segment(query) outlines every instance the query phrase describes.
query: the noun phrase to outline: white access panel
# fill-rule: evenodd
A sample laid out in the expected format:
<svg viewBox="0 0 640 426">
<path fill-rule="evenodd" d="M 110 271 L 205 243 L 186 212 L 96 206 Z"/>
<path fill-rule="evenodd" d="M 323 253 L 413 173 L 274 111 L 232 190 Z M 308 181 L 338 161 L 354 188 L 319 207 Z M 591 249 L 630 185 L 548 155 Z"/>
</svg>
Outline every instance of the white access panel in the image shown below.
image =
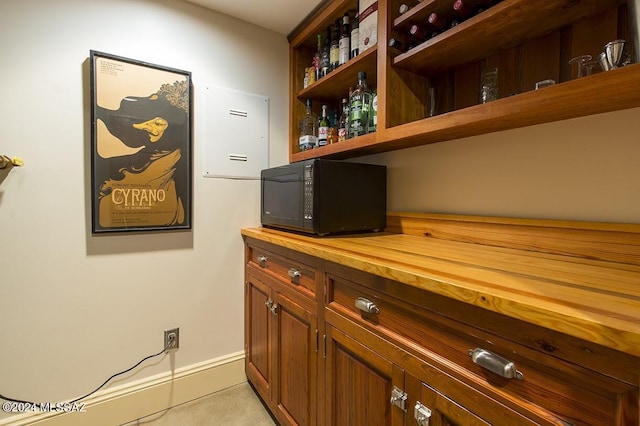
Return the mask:
<svg viewBox="0 0 640 426">
<path fill-rule="evenodd" d="M 269 99 L 263 96 L 216 87 L 207 86 L 204 92 L 204 110 L 202 115 L 204 148 L 203 173 L 205 177 L 248 178 L 259 178 L 261 169 L 268 168 L 269 156 Z"/>
</svg>

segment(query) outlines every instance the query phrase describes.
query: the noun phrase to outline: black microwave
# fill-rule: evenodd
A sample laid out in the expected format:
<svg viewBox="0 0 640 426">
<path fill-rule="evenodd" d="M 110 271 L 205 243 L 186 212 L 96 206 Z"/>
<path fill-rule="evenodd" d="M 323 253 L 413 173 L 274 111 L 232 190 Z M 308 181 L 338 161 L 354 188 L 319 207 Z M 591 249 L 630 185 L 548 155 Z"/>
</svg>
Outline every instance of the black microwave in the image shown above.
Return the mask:
<svg viewBox="0 0 640 426">
<path fill-rule="evenodd" d="M 261 224 L 265 226 L 321 235 L 383 230 L 386 226 L 386 166 L 319 159 L 313 159 L 262 170 L 261 175 Z"/>
</svg>

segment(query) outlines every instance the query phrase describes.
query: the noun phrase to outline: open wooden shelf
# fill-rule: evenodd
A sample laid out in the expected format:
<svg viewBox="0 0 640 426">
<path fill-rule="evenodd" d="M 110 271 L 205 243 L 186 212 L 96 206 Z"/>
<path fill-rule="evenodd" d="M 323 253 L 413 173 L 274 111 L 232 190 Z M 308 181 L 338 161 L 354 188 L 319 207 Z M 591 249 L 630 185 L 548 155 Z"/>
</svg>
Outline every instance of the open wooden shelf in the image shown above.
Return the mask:
<svg viewBox="0 0 640 426">
<path fill-rule="evenodd" d="M 290 162 L 319 157 L 341 159 L 421 145 L 630 108 L 640 107 L 640 64 L 634 64 L 607 72 L 598 72 L 587 77 L 572 79 L 569 58 L 587 53 L 595 57 L 608 41 L 623 37 L 631 43 L 627 8 L 624 0 L 503 0 L 479 14 L 404 53 L 395 56 L 387 45 L 389 38 L 403 35 L 412 23 L 425 21 L 430 12 L 449 14 L 453 0 L 424 0 L 398 17 L 399 0 L 378 0 L 378 44 L 305 89 L 301 83 L 305 68 L 311 65 L 317 33 L 322 33 L 338 18 L 357 7 L 357 0 L 332 0 L 306 21 L 307 25 L 290 36 Z M 340 101 L 357 82 L 357 73 L 366 70 L 369 87 L 378 89 L 378 132 L 308 151 L 298 152 L 298 124 L 305 112 L 305 100 L 311 99 L 317 114 L 322 103 L 339 110 Z M 498 67 L 500 71 L 500 99 L 479 105 L 479 78 L 483 67 Z M 430 88 L 436 93 L 437 115 L 425 119 Z M 553 78 L 557 85 L 533 91 L 536 82 Z"/>
<path fill-rule="evenodd" d="M 362 54 L 350 60 L 324 77 L 297 93 L 297 98 L 303 102 L 308 98 L 333 101 L 347 97 L 349 92 L 345 88 L 356 86 L 358 81 L 358 72 L 365 71 L 367 75 L 367 80 L 369 87 L 375 87 L 377 79 L 377 46 L 373 46 Z"/>
<path fill-rule="evenodd" d="M 505 0 L 496 5 L 429 40 L 394 58 L 393 65 L 419 73 L 435 72 L 465 63 L 473 62 L 540 36 L 567 25 L 586 16 L 590 16 L 614 7 L 621 2 L 617 0 L 549 0 L 538 2 L 527 0 Z M 419 5 L 422 11 L 426 6 L 424 2 Z"/>
<path fill-rule="evenodd" d="M 625 67 L 573 80 L 542 89 L 528 92 L 491 102 L 412 122 L 386 129 L 358 138 L 293 155 L 293 161 L 319 157 L 325 157 L 338 159 L 394 150 L 510 129 L 636 107 L 640 107 L 640 64 L 633 64 Z"/>
</svg>

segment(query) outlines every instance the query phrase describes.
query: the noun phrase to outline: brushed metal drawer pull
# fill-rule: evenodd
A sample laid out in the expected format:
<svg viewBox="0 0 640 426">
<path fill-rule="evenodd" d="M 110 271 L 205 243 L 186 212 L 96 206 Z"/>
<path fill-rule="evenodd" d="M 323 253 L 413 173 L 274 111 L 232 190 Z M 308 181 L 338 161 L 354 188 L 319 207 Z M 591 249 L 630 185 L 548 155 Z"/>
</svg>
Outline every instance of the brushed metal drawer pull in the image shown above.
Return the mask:
<svg viewBox="0 0 640 426">
<path fill-rule="evenodd" d="M 478 348 L 467 351 L 471 358 L 474 363 L 488 370 L 505 378 L 511 379 L 515 378 L 520 380 L 524 379 L 523 374 L 517 370 L 514 363 L 498 355 L 486 350 L 479 348 Z"/>
<path fill-rule="evenodd" d="M 301 272 L 294 268 L 290 268 L 288 272 L 289 277 L 290 277 L 293 279 L 298 279 L 302 276 Z"/>
<path fill-rule="evenodd" d="M 379 309 L 374 303 L 367 299 L 362 297 L 360 297 L 355 300 L 355 306 L 360 310 L 366 313 L 370 313 L 377 314 L 379 313 Z"/>
<path fill-rule="evenodd" d="M 268 259 L 266 256 L 262 255 L 261 255 L 257 257 L 258 264 L 262 267 L 265 267 Z"/>
</svg>

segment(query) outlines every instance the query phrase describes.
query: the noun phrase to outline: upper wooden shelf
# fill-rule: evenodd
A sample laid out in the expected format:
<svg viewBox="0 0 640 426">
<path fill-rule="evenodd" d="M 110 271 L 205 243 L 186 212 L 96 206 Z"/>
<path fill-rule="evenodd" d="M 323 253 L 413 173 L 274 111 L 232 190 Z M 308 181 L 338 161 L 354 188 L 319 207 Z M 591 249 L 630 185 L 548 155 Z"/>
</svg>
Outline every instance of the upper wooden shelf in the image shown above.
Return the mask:
<svg viewBox="0 0 640 426">
<path fill-rule="evenodd" d="M 398 17 L 393 22 L 393 27 L 396 29 L 401 29 L 408 30 L 414 23 L 426 23 L 430 14 L 434 12 L 446 16 L 452 14 L 452 0 L 424 0 L 412 7 L 406 12 Z"/>
<path fill-rule="evenodd" d="M 297 98 L 303 100 L 307 98 L 333 101 L 347 97 L 349 92 L 345 88 L 357 86 L 358 80 L 358 73 L 364 70 L 367 74 L 367 83 L 370 88 L 374 88 L 377 81 L 377 45 L 368 49 L 364 52 L 341 66 L 336 70 L 312 84 L 308 87 L 298 92 Z"/>
<path fill-rule="evenodd" d="M 567 25 L 581 18 L 594 15 L 625 2 L 618 0 L 548 0 L 542 1 L 520 0 L 505 0 L 496 5 L 429 40 L 425 41 L 409 51 L 399 55 L 393 59 L 393 65 L 419 73 L 428 73 L 442 70 L 462 64 L 476 61 L 496 53 L 510 48 Z M 411 10 L 416 9 L 413 15 L 396 19 L 400 26 L 418 16 L 434 10 L 442 1 L 422 2 Z"/>
<path fill-rule="evenodd" d="M 402 37 L 411 23 L 425 22 L 430 12 L 451 13 L 452 0 L 424 0 L 398 17 L 397 2 L 379 0 L 378 44 L 303 90 L 302 78 L 317 47 L 317 34 L 322 33 L 341 16 L 357 7 L 357 0 L 333 0 L 322 3 L 323 7 L 308 17 L 303 25 L 290 36 L 290 162 L 316 158 L 343 159 L 533 125 L 631 108 L 640 107 L 640 65 L 636 64 L 572 80 L 568 60 L 577 53 L 594 55 L 610 40 L 629 37 L 628 12 L 624 0 L 504 0 L 456 26 L 400 55 L 394 56 L 386 45 L 390 37 Z M 378 88 L 378 131 L 374 133 L 304 152 L 298 152 L 298 124 L 305 112 L 305 99 L 311 99 L 315 105 L 328 104 L 339 110 L 341 100 L 356 83 L 359 71 L 366 71 L 369 86 Z M 491 61 L 501 68 L 500 100 L 478 105 L 480 68 Z M 435 100 L 441 111 L 448 111 L 425 119 L 430 87 L 440 96 Z M 554 79 L 559 84 L 539 90 L 532 90 L 536 82 L 547 78 Z"/>
<path fill-rule="evenodd" d="M 316 34 L 322 34 L 324 36 L 327 26 L 332 26 L 337 18 L 341 18 L 345 13 L 357 10 L 358 5 L 357 0 L 335 0 L 331 1 L 323 1 L 319 6 L 320 8 L 310 21 L 306 22 L 306 25 L 288 36 L 290 46 L 293 48 L 308 48 L 315 49 L 317 45 Z"/>
</svg>

